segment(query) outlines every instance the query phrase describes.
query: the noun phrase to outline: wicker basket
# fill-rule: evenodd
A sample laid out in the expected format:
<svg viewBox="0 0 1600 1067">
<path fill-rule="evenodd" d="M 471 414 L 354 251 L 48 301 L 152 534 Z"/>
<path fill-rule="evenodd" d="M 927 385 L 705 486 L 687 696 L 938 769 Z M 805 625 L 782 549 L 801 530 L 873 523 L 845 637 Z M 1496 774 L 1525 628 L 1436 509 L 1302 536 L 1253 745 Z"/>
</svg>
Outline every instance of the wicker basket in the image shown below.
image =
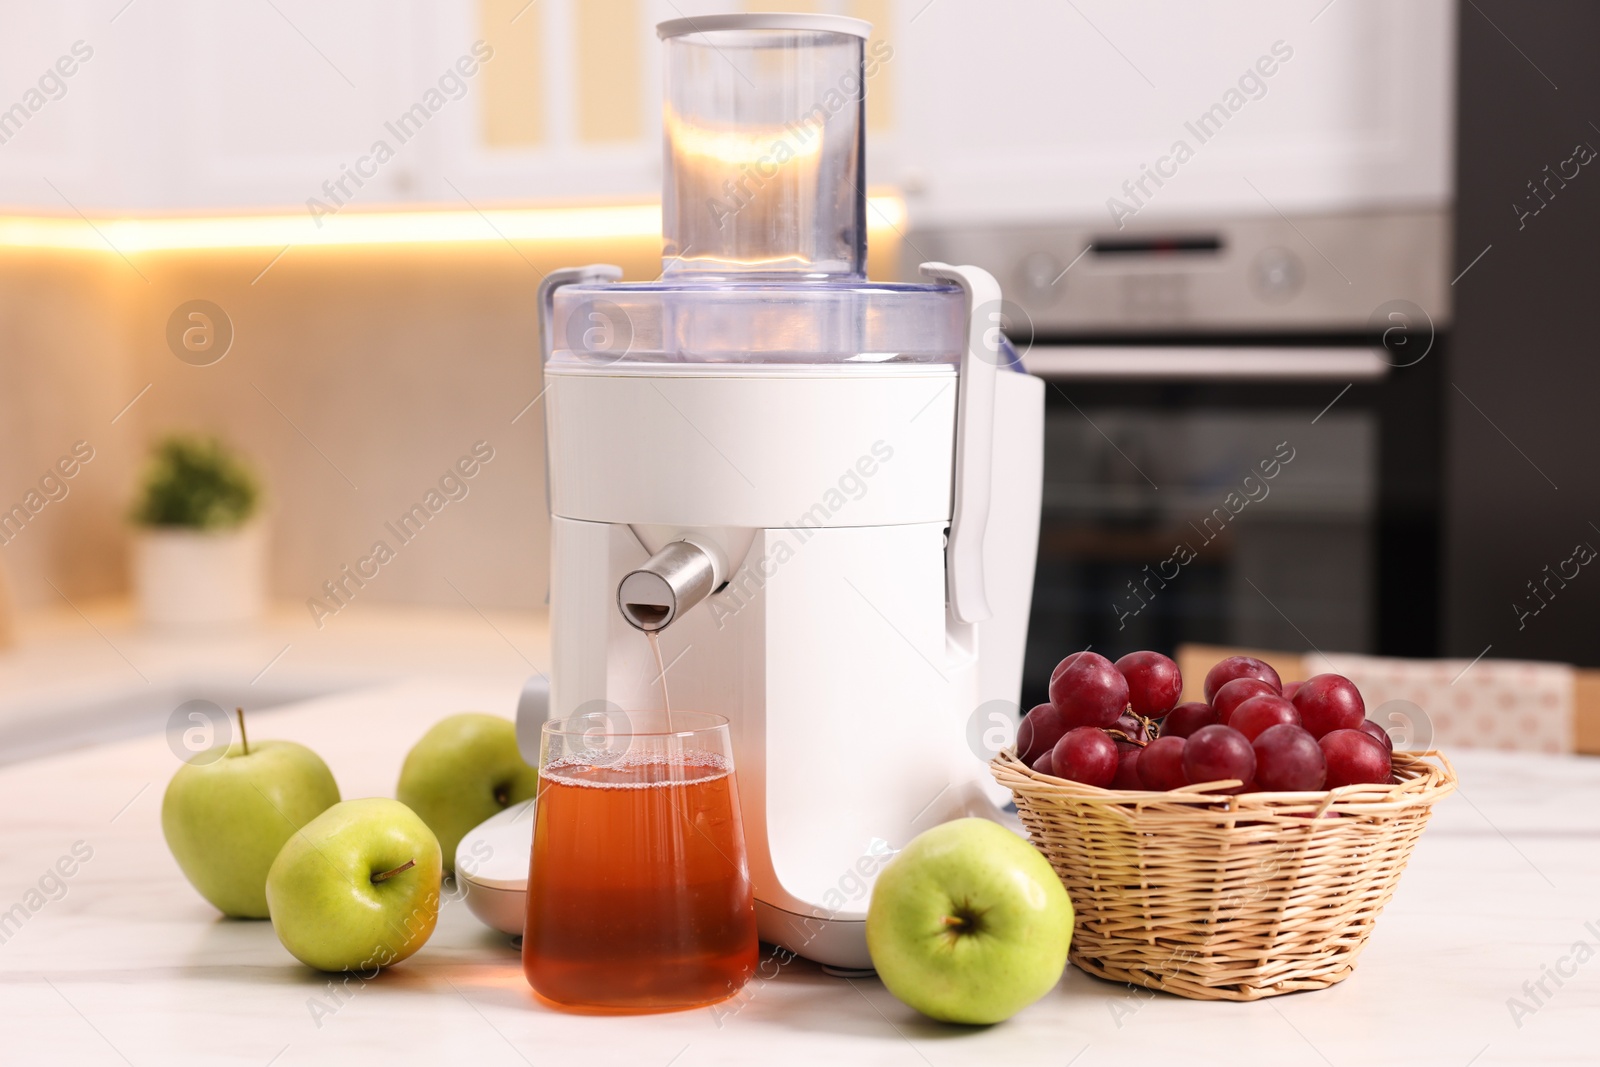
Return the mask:
<svg viewBox="0 0 1600 1067">
<path fill-rule="evenodd" d="M 1067 888 L 1077 916 L 1070 959 L 1085 971 L 1112 980 L 1198 999 L 1248 1000 L 1331 985 L 1349 976 L 1437 801 L 1452 792 L 1457 778 L 1447 758 L 1433 751 L 1394 754 L 1396 784 L 1350 786 L 1320 793 L 1254 793 L 1225 797 L 1196 786 L 1169 792 L 1111 791 L 1042 775 L 1005 751 L 990 765 L 997 780 L 1013 792 L 1022 821 Z"/>
</svg>

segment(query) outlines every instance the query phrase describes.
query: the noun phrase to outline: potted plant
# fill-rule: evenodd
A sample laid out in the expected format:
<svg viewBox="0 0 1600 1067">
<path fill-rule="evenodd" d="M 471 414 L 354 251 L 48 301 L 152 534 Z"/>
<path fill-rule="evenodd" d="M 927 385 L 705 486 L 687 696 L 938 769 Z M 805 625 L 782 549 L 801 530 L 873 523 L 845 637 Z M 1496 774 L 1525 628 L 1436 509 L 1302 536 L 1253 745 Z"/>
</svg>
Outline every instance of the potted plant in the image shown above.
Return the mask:
<svg viewBox="0 0 1600 1067">
<path fill-rule="evenodd" d="M 134 583 L 141 616 L 150 624 L 187 625 L 245 622 L 259 616 L 264 600 L 265 537 L 261 523 L 252 522 L 261 500 L 257 480 L 245 462 L 218 439 L 172 434 L 156 444 L 131 516 L 138 527 L 134 541 Z"/>
</svg>

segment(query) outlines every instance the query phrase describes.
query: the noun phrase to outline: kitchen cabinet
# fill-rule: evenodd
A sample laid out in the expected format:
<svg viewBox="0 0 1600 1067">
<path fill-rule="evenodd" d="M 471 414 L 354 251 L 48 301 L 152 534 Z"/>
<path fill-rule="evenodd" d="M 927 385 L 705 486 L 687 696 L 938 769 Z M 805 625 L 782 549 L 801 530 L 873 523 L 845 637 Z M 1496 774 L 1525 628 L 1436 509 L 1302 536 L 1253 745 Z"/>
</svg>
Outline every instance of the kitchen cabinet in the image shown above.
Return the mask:
<svg viewBox="0 0 1600 1067">
<path fill-rule="evenodd" d="M 77 53 L 82 59 L 58 99 L 48 99 L 0 149 L 0 203 L 13 211 L 211 210 L 302 205 L 356 160 L 418 89 L 414 4 L 366 0 L 333 6 L 301 0 L 224 4 L 187 0 L 75 0 L 50 6 L 3 0 L 0 21 L 7 29 L 0 43 L 0 108 L 22 99 L 60 56 Z M 365 199 L 380 202 L 402 199 L 410 192 L 420 160 L 401 158 L 385 171 Z"/>
<path fill-rule="evenodd" d="M 686 14 L 675 0 L 292 0 L 221 3 L 184 0 L 67 0 L 49 5 L 0 0 L 0 109 L 24 98 L 39 76 L 81 39 L 94 56 L 0 148 L 0 203 L 20 210 L 93 211 L 291 209 L 398 204 L 655 198 L 660 182 L 658 21 Z M 791 7 L 861 16 L 876 24 L 878 65 L 868 84 L 869 182 L 906 188 L 917 224 L 1102 216 L 1113 196 L 1134 204 L 1122 183 L 1145 181 L 1151 214 L 1313 212 L 1330 206 L 1446 203 L 1448 199 L 1454 7 L 1446 0 L 1407 3 L 1235 0 L 1205 4 L 1023 1 L 978 8 L 968 0 L 795 0 Z M 773 7 L 755 0 L 696 2 L 691 15 Z M 1189 142 L 1193 158 L 1163 162 L 1179 139 Z M 1180 175 L 1157 188 L 1144 176 L 1151 167 Z"/>
<path fill-rule="evenodd" d="M 55 6 L 0 0 L 0 108 L 24 101 L 17 118 L 1 125 L 0 204 L 5 210 L 53 212 L 332 210 L 422 202 L 461 206 L 462 202 L 579 198 L 651 199 L 659 192 L 659 78 L 653 25 L 675 14 L 670 1 L 579 0 L 361 0 L 336 6 L 293 0 L 222 4 L 189 0 L 71 0 Z M 52 85 L 33 111 L 24 102 L 36 82 L 77 41 L 90 56 L 59 89 Z"/>
<path fill-rule="evenodd" d="M 935 0 L 913 18 L 901 5 L 894 39 L 904 122 L 894 143 L 894 170 L 882 177 L 908 190 L 913 218 L 919 225 L 1088 218 L 1119 229 L 1113 198 L 1145 222 L 1156 217 L 1313 215 L 1336 209 L 1444 205 L 1450 198 L 1455 6 L 1447 0 L 1387 4 L 1372 0 L 1236 0 L 1208 3 L 1025 0 L 984 6 L 982 19 L 960 0 Z"/>
<path fill-rule="evenodd" d="M 423 179 L 422 195 L 442 203 L 593 199 L 654 200 L 660 193 L 660 70 L 654 23 L 676 16 L 671 2 L 636 0 L 457 0 L 428 6 L 422 64 L 427 71 L 443 70 L 478 42 L 490 50 L 469 105 L 441 113 L 436 131 L 437 164 Z"/>
<path fill-rule="evenodd" d="M 1462 13 L 1460 197 L 1452 272 L 1460 310 L 1449 385 L 1445 391 L 1444 651 L 1451 655 L 1561 661 L 1600 668 L 1595 622 L 1600 613 L 1600 581 L 1587 565 L 1600 547 L 1600 482 L 1592 431 L 1600 378 L 1594 352 L 1594 235 L 1600 231 L 1600 190 L 1592 161 L 1600 144 L 1600 78 L 1587 47 L 1600 32 L 1600 8 L 1583 2 L 1530 6 L 1485 0 Z"/>
<path fill-rule="evenodd" d="M 49 5 L 7 0 L 0 4 L 0 205 L 33 205 L 55 211 L 71 211 L 63 196 L 109 186 L 108 157 L 117 132 L 109 122 L 112 91 L 108 69 L 116 63 L 99 31 L 103 28 L 93 5 L 85 0 L 67 0 Z"/>
<path fill-rule="evenodd" d="M 137 201 L 167 207 L 211 209 L 274 204 L 301 205 L 314 198 L 332 206 L 406 200 L 430 165 L 419 150 L 420 141 L 401 142 L 394 125 L 421 94 L 415 4 L 390 0 L 348 0 L 336 5 L 303 0 L 219 4 L 203 0 L 183 0 L 130 9 L 123 20 L 150 19 L 162 44 L 160 73 L 150 72 L 163 94 L 170 142 L 145 175 L 161 183 L 129 191 Z M 387 142 L 394 154 L 381 165 L 361 163 L 375 144 Z"/>
</svg>

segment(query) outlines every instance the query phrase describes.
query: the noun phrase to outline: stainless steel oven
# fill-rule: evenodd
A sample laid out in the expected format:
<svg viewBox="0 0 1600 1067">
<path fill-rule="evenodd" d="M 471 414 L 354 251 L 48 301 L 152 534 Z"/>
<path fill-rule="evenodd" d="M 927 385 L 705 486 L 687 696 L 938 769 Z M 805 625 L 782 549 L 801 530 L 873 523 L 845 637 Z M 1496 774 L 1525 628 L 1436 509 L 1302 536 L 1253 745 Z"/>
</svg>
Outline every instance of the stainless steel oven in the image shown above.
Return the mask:
<svg viewBox="0 0 1600 1067">
<path fill-rule="evenodd" d="M 1042 699 L 1050 670 L 1064 652 L 1089 647 L 1113 657 L 1141 647 L 1169 651 L 1186 642 L 1409 655 L 1432 655 L 1438 642 L 1442 366 L 1448 341 L 1447 214 L 1440 209 L 1363 214 L 1202 220 L 1158 227 L 1061 226 L 938 228 L 912 235 L 919 255 L 988 267 L 1011 295 L 1001 322 L 1030 370 L 1049 381 L 1043 518 L 1025 685 L 1026 696 Z"/>
</svg>

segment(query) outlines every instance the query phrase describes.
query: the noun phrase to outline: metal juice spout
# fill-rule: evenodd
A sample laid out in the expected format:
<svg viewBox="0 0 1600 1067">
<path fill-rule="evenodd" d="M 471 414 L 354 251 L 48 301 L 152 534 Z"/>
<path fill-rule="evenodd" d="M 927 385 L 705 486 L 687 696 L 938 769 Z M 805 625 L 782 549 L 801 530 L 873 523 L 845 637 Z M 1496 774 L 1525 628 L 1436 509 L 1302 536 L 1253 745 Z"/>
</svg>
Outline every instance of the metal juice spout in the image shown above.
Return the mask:
<svg viewBox="0 0 1600 1067">
<path fill-rule="evenodd" d="M 617 600 L 620 613 L 634 627 L 647 633 L 661 631 L 705 599 L 719 584 L 719 569 L 712 554 L 692 541 L 678 540 L 667 544 L 640 567 L 626 574 L 618 586 Z"/>
</svg>

